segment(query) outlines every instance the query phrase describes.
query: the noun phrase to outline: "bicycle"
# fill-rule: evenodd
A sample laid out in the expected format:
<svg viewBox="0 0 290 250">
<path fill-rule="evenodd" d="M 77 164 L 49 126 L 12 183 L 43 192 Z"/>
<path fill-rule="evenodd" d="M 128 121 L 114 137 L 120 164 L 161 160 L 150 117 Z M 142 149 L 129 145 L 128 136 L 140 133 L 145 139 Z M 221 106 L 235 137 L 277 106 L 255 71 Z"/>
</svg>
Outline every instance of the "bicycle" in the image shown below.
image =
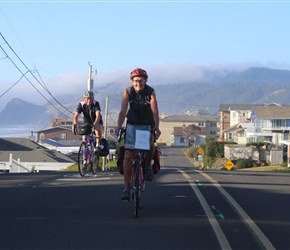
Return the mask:
<svg viewBox="0 0 290 250">
<path fill-rule="evenodd" d="M 134 201 L 134 217 L 137 218 L 138 216 L 138 211 L 140 207 L 140 202 L 141 192 L 145 192 L 145 187 L 147 182 L 145 178 L 145 172 L 144 170 L 145 166 L 145 162 L 146 152 L 150 150 L 150 148 L 145 149 L 136 148 L 132 149 L 125 145 L 125 148 L 128 149 L 135 151 L 135 155 L 133 160 L 132 161 L 132 168 L 130 184 L 130 197 L 129 201 Z M 122 141 L 121 140 L 122 134 L 124 134 L 124 138 L 126 142 L 126 129 L 120 129 L 119 133 L 118 142 Z M 147 128 L 147 132 L 149 132 L 149 147 L 150 147 L 150 133 L 152 133 L 152 129 L 148 130 Z M 154 135 L 155 137 L 155 132 Z"/>
<path fill-rule="evenodd" d="M 96 136 L 94 130 L 94 126 L 92 125 L 91 129 L 91 133 L 84 136 L 84 138 L 79 148 L 78 157 L 78 169 L 81 176 L 83 177 L 86 175 L 88 168 L 89 165 L 94 176 L 95 174 L 96 176 L 99 160 L 99 150 L 95 151 L 94 149 L 96 144 Z M 89 136 L 89 142 L 88 140 L 87 136 L 88 138 Z"/>
</svg>

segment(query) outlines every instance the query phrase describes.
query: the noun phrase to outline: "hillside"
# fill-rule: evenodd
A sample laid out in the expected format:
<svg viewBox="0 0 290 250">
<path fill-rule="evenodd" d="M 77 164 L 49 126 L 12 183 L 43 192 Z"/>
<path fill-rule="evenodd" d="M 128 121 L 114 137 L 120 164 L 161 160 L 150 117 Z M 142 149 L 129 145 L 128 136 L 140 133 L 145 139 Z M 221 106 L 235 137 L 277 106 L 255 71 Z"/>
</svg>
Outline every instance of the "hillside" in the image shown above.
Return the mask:
<svg viewBox="0 0 290 250">
<path fill-rule="evenodd" d="M 209 111 L 212 115 L 218 114 L 218 109 L 220 104 L 230 103 L 235 104 L 239 103 L 244 104 L 254 103 L 258 104 L 275 102 L 280 104 L 289 105 L 290 81 L 290 71 L 261 68 L 250 68 L 241 72 L 230 71 L 220 72 L 205 72 L 207 81 L 198 82 L 175 83 L 173 78 L 171 82 L 155 85 L 149 81 L 148 84 L 154 87 L 157 95 L 160 113 L 175 114 L 183 114 L 197 110 L 201 111 L 205 110 Z M 41 106 L 26 102 L 19 99 L 13 99 L 0 113 L 1 124 L 17 124 L 48 123 L 53 116 L 64 116 L 57 113 L 60 112 L 50 105 Z M 100 102 L 101 106 L 102 112 L 105 113 L 106 94 L 109 98 L 109 114 L 115 117 L 120 108 L 122 92 L 128 86 L 128 81 L 119 81 L 124 83 L 122 84 L 114 82 L 98 88 L 96 99 Z M 70 95 L 56 97 L 57 99 L 62 100 L 62 104 L 71 107 L 71 116 L 76 104 L 70 102 L 77 99 L 78 93 L 72 96 Z M 50 103 L 54 103 L 53 99 Z"/>
</svg>

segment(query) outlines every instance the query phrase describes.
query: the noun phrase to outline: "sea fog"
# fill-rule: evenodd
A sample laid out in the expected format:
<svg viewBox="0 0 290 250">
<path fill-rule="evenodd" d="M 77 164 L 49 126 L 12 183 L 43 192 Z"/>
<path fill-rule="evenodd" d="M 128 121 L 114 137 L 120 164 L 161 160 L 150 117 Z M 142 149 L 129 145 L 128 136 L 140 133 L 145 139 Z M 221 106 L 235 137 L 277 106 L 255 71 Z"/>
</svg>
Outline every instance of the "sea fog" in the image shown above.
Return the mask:
<svg viewBox="0 0 290 250">
<path fill-rule="evenodd" d="M 42 126 L 38 126 L 34 124 L 31 125 L 18 125 L 4 126 L 0 126 L 0 138 L 9 138 L 13 137 L 20 138 L 29 138 L 29 137 L 31 134 L 32 131 L 35 138 L 37 133 L 40 130 L 46 129 L 46 128 Z"/>
</svg>

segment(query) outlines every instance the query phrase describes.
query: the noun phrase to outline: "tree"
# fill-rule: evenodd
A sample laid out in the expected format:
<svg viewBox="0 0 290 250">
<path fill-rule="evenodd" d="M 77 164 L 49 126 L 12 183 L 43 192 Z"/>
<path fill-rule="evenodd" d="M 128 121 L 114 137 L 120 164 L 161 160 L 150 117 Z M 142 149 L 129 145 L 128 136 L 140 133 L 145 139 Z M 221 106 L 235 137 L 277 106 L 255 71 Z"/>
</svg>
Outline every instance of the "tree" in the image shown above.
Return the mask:
<svg viewBox="0 0 290 250">
<path fill-rule="evenodd" d="M 260 150 L 263 146 L 266 146 L 270 144 L 267 142 L 250 142 L 246 144 L 247 147 L 252 146 L 253 146 L 258 150 L 259 154 L 259 161 L 261 160 L 260 155 L 261 155 Z"/>
</svg>

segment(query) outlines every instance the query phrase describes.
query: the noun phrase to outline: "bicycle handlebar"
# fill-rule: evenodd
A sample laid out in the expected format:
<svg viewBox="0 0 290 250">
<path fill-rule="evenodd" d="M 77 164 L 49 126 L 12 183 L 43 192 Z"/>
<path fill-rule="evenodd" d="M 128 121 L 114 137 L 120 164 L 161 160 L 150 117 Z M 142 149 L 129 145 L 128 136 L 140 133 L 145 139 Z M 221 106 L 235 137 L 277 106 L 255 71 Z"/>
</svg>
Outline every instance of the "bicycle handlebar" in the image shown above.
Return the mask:
<svg viewBox="0 0 290 250">
<path fill-rule="evenodd" d="M 117 139 L 119 143 L 120 142 L 122 137 L 122 134 L 125 133 L 126 129 L 120 128 L 119 131 Z M 153 133 L 154 137 L 154 144 L 156 141 L 157 128 L 156 130 L 155 128 L 150 131 Z"/>
<path fill-rule="evenodd" d="M 117 140 L 118 140 L 119 143 L 121 140 L 122 134 L 124 133 L 124 129 L 120 128 L 119 131 Z"/>
</svg>

